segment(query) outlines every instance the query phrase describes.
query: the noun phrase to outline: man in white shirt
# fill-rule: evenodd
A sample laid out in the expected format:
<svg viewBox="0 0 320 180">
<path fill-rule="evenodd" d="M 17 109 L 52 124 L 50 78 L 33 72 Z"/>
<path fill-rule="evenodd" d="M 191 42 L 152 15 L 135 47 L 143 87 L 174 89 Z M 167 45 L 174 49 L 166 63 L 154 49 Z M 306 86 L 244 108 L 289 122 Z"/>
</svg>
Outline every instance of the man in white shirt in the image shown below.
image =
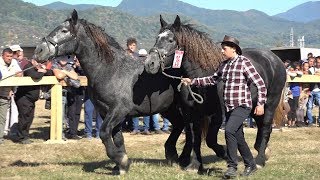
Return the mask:
<svg viewBox="0 0 320 180">
<path fill-rule="evenodd" d="M 17 61 L 12 58 L 13 56 L 13 51 L 9 48 L 7 48 L 2 51 L 2 55 L 0 58 L 0 70 L 2 74 L 2 79 L 6 78 L 10 76 L 22 76 L 22 72 L 20 67 Z M 3 144 L 4 140 L 3 138 L 4 134 L 4 130 L 7 112 L 9 104 L 9 100 L 10 100 L 13 93 L 13 87 L 0 87 L 0 144 Z"/>
</svg>

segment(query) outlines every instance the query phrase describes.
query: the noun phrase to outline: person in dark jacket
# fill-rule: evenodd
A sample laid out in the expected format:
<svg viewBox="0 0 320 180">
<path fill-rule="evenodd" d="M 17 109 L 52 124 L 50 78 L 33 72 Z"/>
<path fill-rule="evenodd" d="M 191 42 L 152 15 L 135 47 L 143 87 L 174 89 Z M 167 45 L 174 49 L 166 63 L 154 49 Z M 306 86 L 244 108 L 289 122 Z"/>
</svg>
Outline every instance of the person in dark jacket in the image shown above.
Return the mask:
<svg viewBox="0 0 320 180">
<path fill-rule="evenodd" d="M 32 143 L 32 142 L 29 137 L 29 133 L 30 127 L 33 121 L 35 109 L 35 103 L 38 99 L 39 98 L 40 86 L 19 86 L 16 93 L 15 99 L 18 109 L 19 114 L 18 117 L 18 142 L 22 143 L 23 144 L 28 144 Z M 47 71 L 44 66 L 39 64 L 34 60 L 33 59 L 24 66 L 24 69 L 28 69 L 24 72 L 24 76 L 28 76 L 34 79 L 41 79 Z"/>
</svg>

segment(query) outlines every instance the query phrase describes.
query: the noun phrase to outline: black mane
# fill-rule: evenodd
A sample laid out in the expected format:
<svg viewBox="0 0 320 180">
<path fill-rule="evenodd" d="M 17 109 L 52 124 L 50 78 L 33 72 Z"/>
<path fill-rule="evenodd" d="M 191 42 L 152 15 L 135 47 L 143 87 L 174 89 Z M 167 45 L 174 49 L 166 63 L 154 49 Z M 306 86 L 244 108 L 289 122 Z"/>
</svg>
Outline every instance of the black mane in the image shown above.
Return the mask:
<svg viewBox="0 0 320 180">
<path fill-rule="evenodd" d="M 82 25 L 86 33 L 94 43 L 95 44 L 95 48 L 97 51 L 99 57 L 101 57 L 101 59 L 105 60 L 108 62 L 112 62 L 114 59 L 114 53 L 111 47 L 113 47 L 122 51 L 124 51 L 124 50 L 118 42 L 112 37 L 105 33 L 104 29 L 89 22 L 83 19 L 80 19 L 79 21 Z"/>
<path fill-rule="evenodd" d="M 214 43 L 207 33 L 198 30 L 194 28 L 192 24 L 182 24 L 178 30 L 172 26 L 172 25 L 166 28 L 160 29 L 161 32 L 168 29 L 173 32 L 177 40 L 179 47 L 184 47 L 185 52 L 186 52 L 185 56 L 188 60 L 193 61 L 199 64 L 201 68 L 206 69 L 216 69 L 222 61 L 223 59 L 220 48 Z"/>
</svg>

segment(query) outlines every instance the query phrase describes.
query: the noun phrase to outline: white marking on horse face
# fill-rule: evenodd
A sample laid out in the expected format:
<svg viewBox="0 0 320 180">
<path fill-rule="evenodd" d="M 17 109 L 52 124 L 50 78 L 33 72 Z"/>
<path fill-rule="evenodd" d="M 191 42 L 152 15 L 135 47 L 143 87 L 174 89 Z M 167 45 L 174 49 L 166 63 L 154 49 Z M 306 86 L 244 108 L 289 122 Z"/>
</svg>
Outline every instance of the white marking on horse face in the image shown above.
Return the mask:
<svg viewBox="0 0 320 180">
<path fill-rule="evenodd" d="M 170 31 L 169 30 L 165 30 L 165 31 L 161 33 L 158 35 L 158 39 L 161 39 L 163 37 L 167 37 L 168 36 Z"/>
</svg>

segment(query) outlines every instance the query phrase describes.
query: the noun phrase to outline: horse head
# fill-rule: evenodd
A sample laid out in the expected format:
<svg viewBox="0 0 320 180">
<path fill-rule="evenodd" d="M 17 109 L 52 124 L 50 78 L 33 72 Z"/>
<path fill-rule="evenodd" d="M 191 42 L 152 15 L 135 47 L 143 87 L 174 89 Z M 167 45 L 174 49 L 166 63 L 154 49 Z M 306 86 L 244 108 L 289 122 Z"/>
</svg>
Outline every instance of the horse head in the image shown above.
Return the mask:
<svg viewBox="0 0 320 180">
<path fill-rule="evenodd" d="M 77 49 L 79 42 L 78 42 L 76 34 L 78 29 L 78 15 L 76 10 L 73 10 L 72 14 L 71 12 L 71 17 L 66 20 L 52 31 L 49 35 L 43 38 L 41 42 L 37 46 L 34 52 L 34 58 L 39 62 L 43 62 L 53 58 L 53 57 L 65 55 L 69 54 L 73 54 Z"/>
<path fill-rule="evenodd" d="M 178 48 L 178 42 L 174 32 L 172 31 L 177 30 L 179 30 L 181 22 L 180 21 L 180 17 L 177 15 L 173 25 L 168 25 L 168 23 L 164 21 L 161 15 L 160 14 L 160 19 L 161 27 L 160 31 L 157 37 L 155 45 L 150 49 L 149 54 L 146 60 L 145 61 L 145 68 L 148 73 L 155 74 L 159 72 L 159 71 L 163 71 L 165 67 L 169 67 L 172 63 L 173 59 L 173 56 L 175 52 Z"/>
<path fill-rule="evenodd" d="M 197 30 L 190 24 L 182 24 L 180 18 L 177 14 L 173 24 L 169 24 L 164 20 L 160 14 L 160 20 L 161 28 L 157 37 L 155 45 L 151 49 L 147 58 L 145 62 L 145 68 L 148 73 L 154 74 L 165 69 L 170 68 L 174 66 L 174 62 L 176 50 L 184 51 L 182 61 L 182 67 L 185 62 L 192 63 L 193 68 L 200 67 L 206 70 L 212 69 L 216 69 L 219 65 L 222 62 L 223 58 L 220 47 L 209 38 L 208 34 Z"/>
</svg>

